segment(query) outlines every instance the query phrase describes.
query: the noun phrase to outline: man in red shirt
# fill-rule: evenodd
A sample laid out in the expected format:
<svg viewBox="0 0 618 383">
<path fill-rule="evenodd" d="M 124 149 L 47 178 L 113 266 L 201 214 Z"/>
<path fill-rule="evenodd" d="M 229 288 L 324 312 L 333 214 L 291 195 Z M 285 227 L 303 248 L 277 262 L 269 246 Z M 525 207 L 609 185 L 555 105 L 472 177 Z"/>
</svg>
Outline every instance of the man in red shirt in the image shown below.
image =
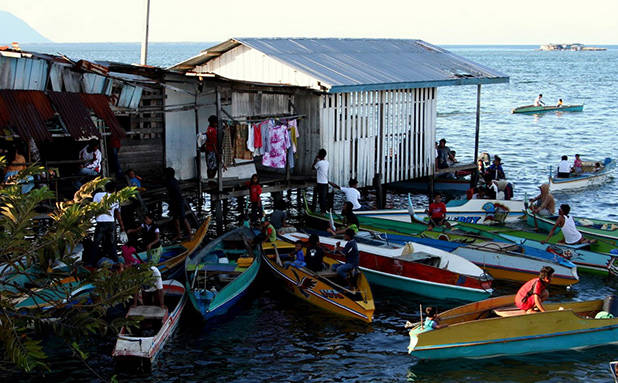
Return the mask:
<svg viewBox="0 0 618 383">
<path fill-rule="evenodd" d="M 554 271 L 552 267 L 548 266 L 544 266 L 540 271 L 538 279 L 537 277 L 525 283 L 519 290 L 515 298 L 515 303 L 518 308 L 527 312 L 525 313 L 531 313 L 535 311 L 545 312 L 542 302 L 548 298 L 549 294 L 547 289 L 551 281 Z"/>
<path fill-rule="evenodd" d="M 208 118 L 209 126 L 206 131 L 206 141 L 204 144 L 204 150 L 206 154 L 207 172 L 208 178 L 210 179 L 215 177 L 217 173 L 218 169 L 218 164 L 219 156 L 217 143 L 218 125 L 218 120 L 216 116 L 212 115 Z"/>
<path fill-rule="evenodd" d="M 429 219 L 428 230 L 431 231 L 434 227 L 439 226 L 445 226 L 449 229 L 450 225 L 446 219 L 446 212 L 447 214 L 446 206 L 441 200 L 441 195 L 437 192 L 434 197 L 434 202 L 430 204 L 427 212 Z"/>
</svg>

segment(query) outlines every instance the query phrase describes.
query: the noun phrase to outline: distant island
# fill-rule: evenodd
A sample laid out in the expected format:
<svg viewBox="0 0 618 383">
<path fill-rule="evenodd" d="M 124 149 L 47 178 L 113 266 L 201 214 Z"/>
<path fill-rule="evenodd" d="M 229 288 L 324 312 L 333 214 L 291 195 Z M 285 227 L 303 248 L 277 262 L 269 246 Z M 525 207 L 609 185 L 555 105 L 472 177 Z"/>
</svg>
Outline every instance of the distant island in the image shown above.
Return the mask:
<svg viewBox="0 0 618 383">
<path fill-rule="evenodd" d="M 24 43 L 50 43 L 51 41 L 42 35 L 19 18 L 8 12 L 0 11 L 0 45 L 9 45 L 13 42 Z"/>
<path fill-rule="evenodd" d="M 565 44 L 555 44 L 551 43 L 549 44 L 541 45 L 539 50 L 544 51 L 606 51 L 606 48 L 598 47 L 589 47 L 579 43 Z"/>
</svg>

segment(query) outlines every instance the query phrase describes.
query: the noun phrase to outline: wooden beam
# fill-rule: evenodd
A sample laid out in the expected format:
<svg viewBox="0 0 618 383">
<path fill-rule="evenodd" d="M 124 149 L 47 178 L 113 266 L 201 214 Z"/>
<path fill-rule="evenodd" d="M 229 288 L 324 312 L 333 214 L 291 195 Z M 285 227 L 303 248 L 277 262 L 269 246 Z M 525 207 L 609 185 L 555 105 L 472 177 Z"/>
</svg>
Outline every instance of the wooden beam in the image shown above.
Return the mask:
<svg viewBox="0 0 618 383">
<path fill-rule="evenodd" d="M 480 123 L 480 108 L 481 88 L 481 84 L 477 84 L 477 92 L 476 113 L 475 136 L 474 162 L 474 164 L 476 164 L 478 159 L 479 143 Z"/>
<path fill-rule="evenodd" d="M 434 173 L 436 175 L 449 173 L 453 173 L 459 171 L 471 170 L 476 168 L 476 162 L 473 163 L 457 165 L 446 168 L 440 169 L 436 169 Z"/>
</svg>

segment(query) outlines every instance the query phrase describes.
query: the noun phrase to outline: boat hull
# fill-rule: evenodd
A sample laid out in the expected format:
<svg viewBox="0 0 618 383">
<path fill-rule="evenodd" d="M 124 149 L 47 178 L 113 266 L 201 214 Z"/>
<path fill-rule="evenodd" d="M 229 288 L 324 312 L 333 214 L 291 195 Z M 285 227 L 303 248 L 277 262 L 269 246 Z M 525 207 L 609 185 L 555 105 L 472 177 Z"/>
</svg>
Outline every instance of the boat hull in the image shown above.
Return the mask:
<svg viewBox="0 0 618 383">
<path fill-rule="evenodd" d="M 527 106 L 519 107 L 512 110 L 512 114 L 535 114 L 549 112 L 582 112 L 585 105 L 581 104 L 582 105 L 564 105 L 560 107 L 556 106 L 539 106 L 539 107 L 531 105 Z"/>
<path fill-rule="evenodd" d="M 550 191 L 557 192 L 562 191 L 582 189 L 588 187 L 600 185 L 608 181 L 616 165 L 615 160 L 608 158 L 606 158 L 603 163 L 604 168 L 600 171 L 596 173 L 592 172 L 566 178 L 555 178 L 552 174 L 549 178 Z"/>
<path fill-rule="evenodd" d="M 449 191 L 466 192 L 470 187 L 470 180 L 462 179 L 450 179 L 436 178 L 434 180 L 433 191 Z M 427 192 L 429 188 L 428 183 L 431 181 L 428 180 L 424 181 L 412 181 L 398 182 L 390 184 L 389 187 L 395 189 L 405 191 L 416 191 Z"/>
<path fill-rule="evenodd" d="M 587 238 L 600 240 L 611 246 L 618 246 L 618 223 L 607 221 L 600 221 L 603 222 L 607 222 L 610 227 L 610 230 L 605 230 L 587 227 L 577 224 L 587 218 L 574 217 L 577 229 Z M 548 233 L 555 224 L 556 217 L 546 217 L 532 214 L 528 210 L 526 217 L 526 221 L 529 226 L 536 227 Z M 556 228 L 556 233 L 560 233 L 560 228 Z"/>
</svg>

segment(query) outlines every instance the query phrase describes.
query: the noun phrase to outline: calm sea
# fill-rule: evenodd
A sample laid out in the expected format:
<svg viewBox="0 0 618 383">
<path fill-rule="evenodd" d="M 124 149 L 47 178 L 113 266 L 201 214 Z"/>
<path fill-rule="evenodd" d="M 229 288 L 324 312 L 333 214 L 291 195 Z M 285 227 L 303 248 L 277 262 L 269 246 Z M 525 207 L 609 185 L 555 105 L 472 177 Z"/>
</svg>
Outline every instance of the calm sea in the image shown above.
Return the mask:
<svg viewBox="0 0 618 383">
<path fill-rule="evenodd" d="M 418 319 L 418 304 L 437 304 L 440 310 L 452 307 L 453 303 L 438 302 L 382 288 L 375 288 L 376 314 L 374 324 L 365 325 L 349 322 L 307 306 L 278 291 L 267 273 L 254 288 L 251 295 L 231 317 L 217 323 L 202 324 L 187 308 L 180 328 L 161 354 L 151 376 L 143 377 L 120 375 L 120 381 L 178 382 L 183 381 L 218 381 L 255 382 L 262 381 L 369 382 L 609 382 L 608 361 L 618 359 L 618 348 L 613 346 L 578 352 L 564 352 L 516 358 L 504 358 L 481 361 L 418 362 L 407 354 L 408 337 L 402 326 L 405 321 Z M 512 78 L 509 84 L 483 86 L 482 95 L 480 150 L 502 156 L 507 176 L 514 183 L 516 198 L 535 194 L 539 184 L 547 180 L 549 164 L 555 166 L 564 154 L 571 160 L 577 152 L 586 160 L 600 160 L 606 157 L 616 157 L 618 118 L 615 95 L 618 83 L 618 47 L 610 46 L 606 52 L 539 52 L 532 46 L 450 46 L 451 51 L 507 74 Z M 438 138 L 445 137 L 461 161 L 470 161 L 473 157 L 476 87 L 445 87 L 438 90 Z M 575 215 L 618 219 L 618 191 L 613 180 L 604 185 L 581 192 L 555 195 L 559 203 L 569 203 Z M 70 57 L 136 63 L 139 59 L 139 44 L 41 44 L 22 46 L 35 51 L 65 54 Z M 168 66 L 183 60 L 212 45 L 208 43 L 155 44 L 150 47 L 149 65 Z M 516 106 L 529 104 L 542 92 L 546 102 L 585 103 L 583 113 L 549 113 L 542 116 L 513 115 L 509 112 Z M 616 292 L 610 281 L 584 274 L 571 292 L 555 292 L 553 297 L 579 300 L 602 297 Z M 73 381 L 96 380 L 81 364 L 65 360 L 57 361 L 58 368 L 46 377 L 51 381 Z M 112 340 L 90 350 L 93 368 L 107 376 L 114 374 L 110 356 Z M 388 199 L 394 208 L 405 204 L 405 199 L 395 195 Z M 510 293 L 518 286 L 502 286 L 499 292 Z M 426 199 L 418 195 L 421 205 Z"/>
</svg>

